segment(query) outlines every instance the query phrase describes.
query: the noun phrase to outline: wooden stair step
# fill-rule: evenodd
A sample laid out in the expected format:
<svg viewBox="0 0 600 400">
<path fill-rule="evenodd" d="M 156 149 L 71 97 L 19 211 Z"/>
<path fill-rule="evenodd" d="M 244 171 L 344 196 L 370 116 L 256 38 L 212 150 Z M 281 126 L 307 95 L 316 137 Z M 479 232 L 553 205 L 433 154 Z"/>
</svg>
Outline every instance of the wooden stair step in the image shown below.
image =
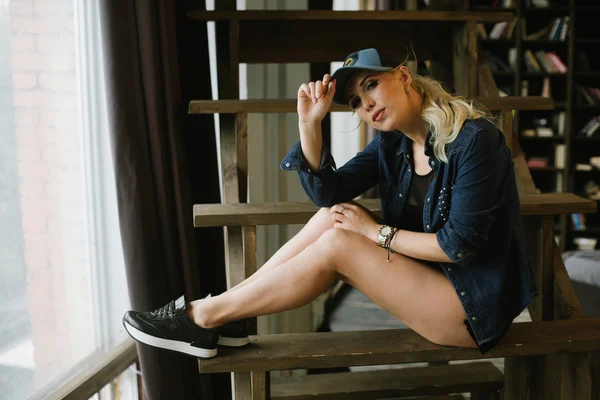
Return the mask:
<svg viewBox="0 0 600 400">
<path fill-rule="evenodd" d="M 281 202 L 256 204 L 248 203 L 224 204 L 197 204 L 193 206 L 194 227 L 235 226 L 247 226 L 306 223 L 315 213 L 319 209 L 311 202 Z M 520 195 L 521 214 L 525 216 L 542 215 L 553 215 L 577 213 L 592 213 L 596 211 L 597 202 L 569 193 L 547 193 L 549 194 Z M 379 214 L 381 210 L 380 199 L 363 199 L 357 201 L 373 212 Z"/>
<path fill-rule="evenodd" d="M 201 373 L 285 370 L 290 369 L 330 368 L 349 366 L 395 364 L 418 362 L 464 360 L 478 360 L 491 358 L 554 354 L 568 352 L 574 353 L 600 350 L 600 318 L 584 318 L 586 319 L 517 323 L 513 324 L 501 342 L 492 350 L 482 355 L 479 350 L 436 345 L 409 329 L 376 330 L 372 331 L 262 335 L 250 337 L 250 344 L 242 348 L 230 349 L 219 349 L 218 356 L 208 359 L 199 359 L 199 369 Z"/>
<path fill-rule="evenodd" d="M 208 114 L 221 113 L 225 114 L 246 113 L 297 113 L 297 99 L 266 99 L 264 100 L 196 100 L 190 101 L 188 108 L 188 114 Z M 514 96 L 509 96 L 505 97 L 475 97 L 474 100 L 479 102 L 491 111 L 512 110 L 549 110 L 554 108 L 554 101 L 550 98 L 538 96 L 531 96 L 526 98 Z M 348 106 L 344 105 L 332 104 L 329 110 L 331 112 L 346 112 L 350 111 Z"/>
<path fill-rule="evenodd" d="M 448 394 L 470 392 L 492 392 L 500 390 L 503 386 L 503 374 L 490 362 L 469 363 L 422 367 L 418 367 L 362 372 L 355 372 L 309 375 L 294 377 L 271 378 L 271 400 L 327 400 L 346 399 L 367 400 L 384 398 Z"/>
<path fill-rule="evenodd" d="M 344 11 L 322 10 L 221 10 L 214 11 L 192 10 L 187 13 L 190 20 L 206 21 L 235 20 L 239 21 L 246 20 L 273 21 L 313 21 L 317 20 L 334 21 L 410 21 L 461 22 L 472 21 L 489 23 L 509 21 L 515 17 L 513 12 L 476 12 L 454 11 L 409 11 L 399 10 L 377 11 Z"/>
</svg>

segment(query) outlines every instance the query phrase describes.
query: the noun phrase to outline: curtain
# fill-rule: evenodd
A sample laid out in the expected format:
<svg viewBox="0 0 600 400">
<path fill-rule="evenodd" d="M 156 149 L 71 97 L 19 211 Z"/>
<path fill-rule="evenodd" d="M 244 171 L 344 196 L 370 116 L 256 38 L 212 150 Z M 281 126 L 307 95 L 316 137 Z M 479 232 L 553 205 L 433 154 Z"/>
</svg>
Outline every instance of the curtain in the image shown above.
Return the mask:
<svg viewBox="0 0 600 400">
<path fill-rule="evenodd" d="M 225 290 L 222 229 L 218 228 L 195 230 L 192 225 L 192 204 L 197 203 L 220 203 L 215 135 L 212 116 L 187 116 L 187 106 L 190 99 L 211 99 L 206 24 L 189 21 L 186 14 L 189 8 L 205 6 L 203 1 L 176 1 L 114 0 L 101 2 L 101 12 L 104 68 L 106 79 L 109 128 L 117 188 L 120 225 L 132 309 L 143 311 L 155 309 L 185 293 L 188 301 Z M 195 359 L 138 344 L 138 351 L 143 378 L 145 398 L 152 399 L 231 399 L 229 375 L 199 375 Z"/>
</svg>

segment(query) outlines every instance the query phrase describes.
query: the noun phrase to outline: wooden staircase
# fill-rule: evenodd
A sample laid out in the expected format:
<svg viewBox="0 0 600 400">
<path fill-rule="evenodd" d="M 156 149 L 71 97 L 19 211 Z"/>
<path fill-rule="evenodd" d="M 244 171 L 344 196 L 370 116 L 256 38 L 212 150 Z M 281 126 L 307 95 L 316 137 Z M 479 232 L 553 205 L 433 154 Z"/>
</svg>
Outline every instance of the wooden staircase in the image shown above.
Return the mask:
<svg viewBox="0 0 600 400">
<path fill-rule="evenodd" d="M 498 115 L 498 124 L 505 134 L 513 154 L 529 248 L 540 293 L 528 309 L 534 322 L 514 324 L 500 344 L 484 356 L 477 350 L 434 345 L 408 329 L 252 336 L 250 345 L 241 349 L 221 350 L 216 358 L 198 361 L 200 373 L 232 372 L 236 399 L 366 399 L 388 397 L 438 395 L 470 392 L 472 399 L 497 399 L 501 389 L 505 399 L 591 399 L 590 354 L 600 351 L 600 320 L 584 318 L 553 237 L 553 215 L 595 212 L 597 203 L 571 194 L 537 194 L 518 142 L 512 132 L 512 109 L 553 109 L 553 101 L 545 98 L 501 98 L 476 45 L 475 23 L 508 20 L 513 16 L 507 13 L 427 12 L 237 11 L 190 11 L 189 18 L 199 21 L 217 21 L 220 92 L 230 100 L 208 101 L 203 99 L 189 103 L 189 114 L 220 114 L 224 204 L 194 205 L 194 227 L 224 226 L 226 235 L 226 261 L 228 286 L 234 286 L 256 271 L 256 225 L 305 223 L 318 209 L 309 202 L 248 204 L 248 113 L 296 113 L 296 100 L 237 100 L 239 63 L 292 62 L 317 62 L 341 60 L 349 53 L 377 42 L 379 47 L 394 51 L 398 48 L 397 32 L 410 35 L 418 53 L 432 55 L 442 65 L 452 65 L 452 70 L 441 74 L 450 77 L 457 92 L 480 102 Z M 504 377 L 488 363 L 440 365 L 365 373 L 349 373 L 276 379 L 270 380 L 270 371 L 296 369 L 426 362 L 433 363 L 506 357 Z M 372 212 L 380 212 L 380 200 L 361 200 Z M 347 111 L 346 107 L 333 105 L 330 112 Z M 432 30 L 440 40 L 430 40 Z"/>
</svg>

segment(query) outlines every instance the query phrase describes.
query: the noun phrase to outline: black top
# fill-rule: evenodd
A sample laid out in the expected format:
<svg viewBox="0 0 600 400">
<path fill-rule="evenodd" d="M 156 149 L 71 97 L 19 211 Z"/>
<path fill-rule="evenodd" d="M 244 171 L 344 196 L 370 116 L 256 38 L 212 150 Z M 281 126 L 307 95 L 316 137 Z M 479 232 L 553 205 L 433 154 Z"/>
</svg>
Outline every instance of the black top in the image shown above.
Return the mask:
<svg viewBox="0 0 600 400">
<path fill-rule="evenodd" d="M 423 223 L 423 208 L 426 196 L 430 185 L 433 179 L 433 168 L 427 175 L 420 175 L 413 173 L 409 188 L 407 200 L 402 218 L 400 222 L 400 228 L 406 230 L 416 232 L 424 232 Z"/>
</svg>

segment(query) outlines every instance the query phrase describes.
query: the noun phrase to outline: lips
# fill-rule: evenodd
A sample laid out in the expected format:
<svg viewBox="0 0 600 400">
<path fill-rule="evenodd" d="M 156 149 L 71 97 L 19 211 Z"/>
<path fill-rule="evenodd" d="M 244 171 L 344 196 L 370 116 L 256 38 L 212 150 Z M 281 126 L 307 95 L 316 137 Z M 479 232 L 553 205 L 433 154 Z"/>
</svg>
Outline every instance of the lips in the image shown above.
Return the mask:
<svg viewBox="0 0 600 400">
<path fill-rule="evenodd" d="M 385 108 L 384 108 L 377 111 L 372 114 L 372 118 L 373 122 L 378 122 L 382 117 L 385 110 Z"/>
</svg>

